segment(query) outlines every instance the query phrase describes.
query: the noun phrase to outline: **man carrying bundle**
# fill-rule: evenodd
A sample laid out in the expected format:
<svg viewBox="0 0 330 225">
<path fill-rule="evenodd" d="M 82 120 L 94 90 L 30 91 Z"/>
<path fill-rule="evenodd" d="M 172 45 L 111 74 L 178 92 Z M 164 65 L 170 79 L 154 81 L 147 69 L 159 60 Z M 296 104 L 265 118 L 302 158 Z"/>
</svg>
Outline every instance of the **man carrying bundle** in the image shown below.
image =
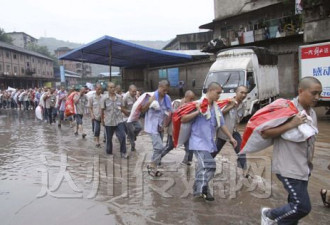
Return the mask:
<svg viewBox="0 0 330 225">
<path fill-rule="evenodd" d="M 249 89 L 245 86 L 239 86 L 236 90 L 236 95 L 234 98 L 230 99 L 229 103 L 222 108 L 222 113 L 224 116 L 224 120 L 227 127 L 229 131 L 237 142 L 236 148 L 234 149 L 236 153 L 240 153 L 240 147 L 242 140 L 240 133 L 237 130 L 237 126 L 244 116 L 245 106 L 243 102 L 246 97 Z M 217 150 L 211 154 L 214 159 L 218 153 L 219 153 L 228 139 L 227 137 L 221 129 L 219 129 L 217 135 L 217 143 L 216 141 Z M 242 169 L 246 171 L 246 157 L 244 153 L 238 157 L 237 162 L 237 166 Z M 245 176 L 249 176 L 246 173 Z"/>
<path fill-rule="evenodd" d="M 189 140 L 189 150 L 193 151 L 198 161 L 197 163 L 193 194 L 196 197 L 201 197 L 208 201 L 213 201 L 214 199 L 210 192 L 208 185 L 209 181 L 213 178 L 216 168 L 216 163 L 211 153 L 217 150 L 214 140 L 217 128 L 220 128 L 229 139 L 230 143 L 236 148 L 237 143 L 228 130 L 224 123 L 224 120 L 220 108 L 216 103 L 222 91 L 220 84 L 213 82 L 209 84 L 207 91 L 206 96 L 199 101 L 196 106 L 197 110 L 182 116 L 181 121 L 182 123 L 186 123 L 192 121 L 191 132 Z M 201 109 L 201 105 L 205 102 L 207 102 L 207 109 Z"/>
<path fill-rule="evenodd" d="M 315 134 L 304 141 L 300 142 L 291 141 L 284 139 L 281 135 L 290 130 L 308 122 L 307 116 L 300 112 L 305 111 L 312 120 L 312 125 L 317 128 L 317 121 L 316 114 L 312 107 L 315 106 L 319 99 L 322 91 L 322 86 L 319 80 L 313 77 L 305 77 L 299 81 L 298 95 L 299 96 L 292 101 L 299 113 L 297 114 L 286 122 L 276 127 L 267 129 L 262 131 L 262 137 L 266 139 L 272 139 L 274 147 L 273 152 L 272 170 L 281 182 L 288 193 L 288 202 L 286 205 L 273 209 L 267 208 L 263 208 L 261 212 L 261 224 L 273 224 L 278 223 L 279 225 L 286 224 L 298 224 L 299 220 L 309 214 L 311 210 L 311 204 L 307 188 L 312 168 L 312 161 L 314 150 Z"/>
<path fill-rule="evenodd" d="M 157 177 L 163 174 L 157 170 L 157 166 L 160 164 L 161 158 L 161 154 L 164 150 L 163 142 L 164 128 L 168 125 L 170 116 L 172 112 L 171 99 L 168 95 L 169 88 L 170 84 L 167 80 L 163 80 L 159 82 L 158 88 L 150 97 L 145 99 L 145 101 L 142 105 L 141 112 L 145 112 L 145 124 L 144 128 L 145 132 L 149 134 L 152 140 L 153 150 L 153 154 L 151 159 L 151 163 L 147 166 L 148 172 L 151 176 L 155 176 Z"/>
</svg>

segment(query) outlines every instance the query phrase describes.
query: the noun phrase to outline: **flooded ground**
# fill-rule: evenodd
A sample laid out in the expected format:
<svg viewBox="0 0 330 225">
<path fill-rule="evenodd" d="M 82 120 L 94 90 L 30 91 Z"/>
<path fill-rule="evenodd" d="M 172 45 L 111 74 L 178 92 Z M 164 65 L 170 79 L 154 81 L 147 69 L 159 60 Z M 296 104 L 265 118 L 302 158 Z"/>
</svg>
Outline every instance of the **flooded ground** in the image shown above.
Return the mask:
<svg viewBox="0 0 330 225">
<path fill-rule="evenodd" d="M 190 167 L 181 165 L 184 153 L 183 149 L 175 149 L 164 158 L 162 165 L 164 176 L 157 179 L 151 179 L 144 168 L 150 157 L 152 149 L 149 137 L 144 134 L 138 137 L 136 152 L 129 152 L 130 146 L 127 146 L 130 157 L 128 161 L 120 158 L 118 142 L 114 139 L 114 156 L 105 155 L 104 148 L 94 148 L 90 119 L 84 118 L 85 127 L 88 132 L 86 139 L 74 136 L 72 128 L 66 124 L 59 129 L 55 124 L 51 126 L 43 122 L 36 120 L 32 111 L 26 112 L 14 110 L 0 110 L 0 225 L 34 224 L 69 224 L 73 225 L 96 224 L 241 224 L 260 224 L 260 210 L 261 206 L 276 207 L 285 203 L 287 197 L 283 187 L 270 171 L 271 149 L 249 156 L 249 169 L 256 177 L 252 180 L 243 179 L 235 165 L 235 157 L 230 146 L 226 144 L 222 152 L 217 158 L 217 173 L 211 185 L 216 199 L 213 203 L 193 199 L 191 194 L 194 174 L 194 164 Z M 319 131 L 314 159 L 314 170 L 309 185 L 309 191 L 313 208 L 309 216 L 303 219 L 300 224 L 330 224 L 330 210 L 323 207 L 319 193 L 321 188 L 330 188 L 330 171 L 326 169 L 330 162 L 330 120 L 322 116 L 319 120 Z M 240 125 L 243 131 L 245 125 Z"/>
</svg>

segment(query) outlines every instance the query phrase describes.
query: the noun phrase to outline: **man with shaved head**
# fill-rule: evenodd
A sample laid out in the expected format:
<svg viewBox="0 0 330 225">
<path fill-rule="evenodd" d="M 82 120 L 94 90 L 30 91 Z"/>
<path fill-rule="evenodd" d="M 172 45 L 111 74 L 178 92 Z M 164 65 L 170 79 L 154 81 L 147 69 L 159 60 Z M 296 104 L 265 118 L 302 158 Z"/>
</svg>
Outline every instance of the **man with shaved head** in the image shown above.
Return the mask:
<svg viewBox="0 0 330 225">
<path fill-rule="evenodd" d="M 305 77 L 299 81 L 298 95 L 299 96 L 292 100 L 299 112 L 297 115 L 280 126 L 262 131 L 263 138 L 269 138 L 273 139 L 273 146 L 272 171 L 276 174 L 277 178 L 281 181 L 285 189 L 288 193 L 288 202 L 286 205 L 273 209 L 267 208 L 263 208 L 261 212 L 261 224 L 298 224 L 299 220 L 309 214 L 311 210 L 311 204 L 307 188 L 312 169 L 312 160 L 314 153 L 315 135 L 302 142 L 295 142 L 283 139 L 280 135 L 291 129 L 295 128 L 308 121 L 306 114 L 311 118 L 311 122 L 314 127 L 317 127 L 317 119 L 315 111 L 312 109 L 317 103 L 320 97 L 322 90 L 322 86 L 319 80 L 313 77 Z"/>
<path fill-rule="evenodd" d="M 188 89 L 185 93 L 184 98 L 177 100 L 173 101 L 173 110 L 175 110 L 187 103 L 191 102 L 195 99 L 195 95 L 193 91 L 189 90 Z M 162 158 L 166 155 L 172 150 L 174 149 L 174 145 L 172 137 L 172 123 L 170 123 L 168 131 L 168 135 L 166 147 L 165 148 L 161 155 Z M 193 156 L 193 152 L 191 151 L 189 151 L 189 141 L 188 141 L 184 144 L 185 148 L 185 155 L 183 160 L 182 163 L 183 164 L 190 166 L 192 161 Z"/>
<path fill-rule="evenodd" d="M 61 126 L 62 121 L 64 121 L 64 117 L 65 105 L 67 96 L 67 92 L 65 90 L 64 86 L 61 86 L 60 90 L 57 95 L 58 95 L 59 107 L 59 114 L 58 127 L 62 127 Z"/>
<path fill-rule="evenodd" d="M 123 101 L 123 105 L 126 109 L 128 114 L 124 116 L 124 119 L 126 127 L 127 133 L 131 146 L 131 151 L 135 151 L 135 142 L 138 135 L 142 129 L 142 127 L 139 121 L 135 121 L 128 123 L 127 122 L 128 117 L 132 109 L 133 105 L 136 100 L 137 88 L 136 86 L 132 84 L 132 85 L 129 86 L 129 88 L 128 92 L 124 94 Z"/>
<path fill-rule="evenodd" d="M 163 142 L 164 128 L 169 124 L 166 124 L 167 120 L 172 112 L 171 99 L 167 94 L 169 90 L 170 86 L 169 81 L 165 80 L 161 80 L 159 83 L 158 88 L 148 100 L 147 98 L 143 105 L 141 111 L 145 112 L 145 123 L 144 128 L 145 132 L 149 134 L 151 138 L 153 147 L 153 154 L 151 160 L 151 162 L 148 166 L 148 173 L 152 176 L 160 176 L 161 172 L 157 170 L 157 166 L 160 164 L 161 158 L 161 154 L 164 150 Z"/>
<path fill-rule="evenodd" d="M 242 140 L 240 133 L 237 130 L 237 126 L 244 116 L 245 109 L 245 105 L 243 102 L 246 97 L 248 93 L 248 88 L 244 85 L 237 87 L 236 92 L 236 96 L 230 100 L 230 101 L 222 110 L 224 117 L 225 123 L 229 131 L 238 143 L 235 149 L 234 149 L 237 155 L 240 151 L 240 147 Z M 228 137 L 219 129 L 217 135 L 217 141 L 216 143 L 217 147 L 217 151 L 213 152 L 212 155 L 215 158 L 218 153 L 220 152 L 224 145 L 228 141 Z M 246 156 L 242 154 L 238 157 L 237 162 L 237 166 L 242 169 L 246 171 Z M 249 176 L 248 174 L 244 174 L 245 177 Z"/>
<path fill-rule="evenodd" d="M 115 132 L 120 144 L 120 150 L 121 158 L 128 159 L 128 156 L 126 152 L 126 141 L 125 126 L 122 114 L 126 114 L 126 110 L 123 104 L 122 97 L 115 92 L 115 84 L 111 82 L 108 82 L 107 89 L 108 93 L 102 98 L 101 103 L 101 123 L 105 126 L 106 136 L 106 145 L 105 147 L 106 153 L 112 155 L 113 153 L 113 145 L 112 141 L 113 135 Z"/>
<path fill-rule="evenodd" d="M 236 140 L 234 139 L 226 126 L 220 108 L 216 102 L 219 98 L 222 91 L 222 87 L 219 83 L 213 82 L 209 84 L 206 95 L 196 104 L 197 110 L 182 116 L 181 121 L 183 123 L 192 122 L 191 127 L 191 134 L 189 140 L 189 150 L 194 152 L 195 157 L 197 158 L 197 162 L 193 192 L 194 197 L 200 198 L 201 197 L 208 201 L 213 201 L 214 197 L 212 195 L 208 184 L 213 177 L 216 169 L 216 163 L 211 153 L 217 150 L 214 140 L 217 129 L 221 129 L 229 139 L 229 141 L 235 148 L 237 144 Z M 200 105 L 206 101 L 207 100 L 208 106 L 205 113 L 204 110 L 200 110 Z"/>
<path fill-rule="evenodd" d="M 86 134 L 83 129 L 83 116 L 85 111 L 85 107 L 86 107 L 88 103 L 88 99 L 86 95 L 86 91 L 85 87 L 81 87 L 79 93 L 75 95 L 73 99 L 76 107 L 76 115 L 75 113 L 76 125 L 75 133 L 76 137 L 78 135 L 78 131 L 80 131 L 82 135 L 82 138 L 85 138 Z"/>
<path fill-rule="evenodd" d="M 102 88 L 101 84 L 97 84 L 95 89 L 95 93 L 90 97 L 89 101 L 89 105 L 92 121 L 92 125 L 94 136 L 94 142 L 96 143 L 96 147 L 99 148 L 101 147 L 100 141 L 99 139 L 101 127 L 101 103 L 102 97 L 101 92 L 102 94 Z"/>
</svg>

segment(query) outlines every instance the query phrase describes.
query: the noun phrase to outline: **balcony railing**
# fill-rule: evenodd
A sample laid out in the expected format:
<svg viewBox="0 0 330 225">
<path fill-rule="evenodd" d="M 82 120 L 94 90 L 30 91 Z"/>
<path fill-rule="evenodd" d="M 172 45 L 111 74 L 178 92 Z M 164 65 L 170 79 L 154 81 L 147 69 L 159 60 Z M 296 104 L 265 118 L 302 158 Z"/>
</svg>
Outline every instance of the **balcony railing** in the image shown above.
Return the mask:
<svg viewBox="0 0 330 225">
<path fill-rule="evenodd" d="M 227 45 L 231 46 L 244 44 L 251 43 L 264 40 L 290 36 L 303 33 L 303 25 L 301 15 L 293 15 L 295 16 L 290 16 L 263 21 L 263 22 L 252 27 L 252 29 L 243 28 L 236 30 L 227 30 L 227 35 L 226 39 L 227 41 Z"/>
<path fill-rule="evenodd" d="M 25 70 L 25 74 L 28 75 L 32 76 L 32 75 L 36 73 L 36 70 L 33 68 L 28 68 Z"/>
</svg>

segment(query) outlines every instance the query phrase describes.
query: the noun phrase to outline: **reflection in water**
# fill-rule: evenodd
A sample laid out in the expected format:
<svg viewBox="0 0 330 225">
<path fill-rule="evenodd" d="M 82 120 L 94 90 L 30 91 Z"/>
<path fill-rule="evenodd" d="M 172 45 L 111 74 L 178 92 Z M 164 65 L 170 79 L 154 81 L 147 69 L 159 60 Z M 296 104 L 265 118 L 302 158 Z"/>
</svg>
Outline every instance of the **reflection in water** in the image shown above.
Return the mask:
<svg viewBox="0 0 330 225">
<path fill-rule="evenodd" d="M 92 203 L 89 209 L 100 207 L 107 207 L 106 216 L 114 216 L 117 224 L 259 224 L 259 207 L 266 205 L 273 207 L 277 205 L 285 199 L 285 193 L 281 186 L 276 179 L 272 179 L 272 198 L 263 199 L 254 197 L 260 189 L 250 190 L 252 184 L 240 183 L 242 180 L 232 180 L 230 170 L 237 168 L 231 165 L 233 153 L 230 145 L 226 145 L 217 161 L 218 166 L 216 177 L 213 182 L 216 202 L 208 203 L 193 199 L 191 193 L 194 174 L 194 166 L 188 168 L 179 164 L 185 152 L 181 149 L 173 150 L 164 160 L 163 166 L 164 176 L 157 179 L 151 179 L 145 170 L 145 162 L 150 158 L 151 144 L 148 135 L 138 136 L 137 151 L 130 153 L 130 160 L 124 160 L 120 159 L 118 143 L 114 139 L 114 157 L 106 155 L 104 149 L 98 149 L 94 147 L 89 119 L 85 118 L 84 123 L 88 131 L 86 140 L 74 136 L 72 131 L 67 124 L 60 129 L 55 125 L 51 126 L 34 118 L 33 112 L 2 110 L 0 116 L 0 178 L 2 186 L 14 180 L 18 184 L 28 183 L 37 185 L 40 192 L 44 186 L 53 194 L 64 194 L 70 203 L 77 207 L 86 203 Z M 319 195 L 320 188 L 326 187 L 330 189 L 330 173 L 326 168 L 330 161 L 330 140 L 328 136 L 330 125 L 329 120 L 323 119 L 319 121 L 320 133 L 317 140 L 314 161 L 314 169 L 309 188 L 314 210 L 301 224 L 325 224 L 329 222 L 328 211 L 323 208 Z M 235 197 L 231 198 L 230 190 L 233 181 L 237 188 Z M 38 199 L 50 203 L 54 197 L 48 193 L 45 197 Z M 79 190 L 75 190 L 70 183 L 70 177 Z M 271 157 L 271 148 L 263 153 Z M 61 206 L 61 197 L 57 196 L 56 201 Z M 43 180 L 47 171 L 49 180 Z M 32 194 L 37 197 L 38 191 Z M 94 218 L 94 220 L 102 220 L 102 218 Z M 240 131 L 245 127 L 241 124 Z M 75 195 L 81 193 L 80 198 Z M 61 186 L 56 187 L 59 181 Z M 61 172 L 61 167 L 66 169 Z M 48 182 L 48 187 L 43 185 Z"/>
</svg>

